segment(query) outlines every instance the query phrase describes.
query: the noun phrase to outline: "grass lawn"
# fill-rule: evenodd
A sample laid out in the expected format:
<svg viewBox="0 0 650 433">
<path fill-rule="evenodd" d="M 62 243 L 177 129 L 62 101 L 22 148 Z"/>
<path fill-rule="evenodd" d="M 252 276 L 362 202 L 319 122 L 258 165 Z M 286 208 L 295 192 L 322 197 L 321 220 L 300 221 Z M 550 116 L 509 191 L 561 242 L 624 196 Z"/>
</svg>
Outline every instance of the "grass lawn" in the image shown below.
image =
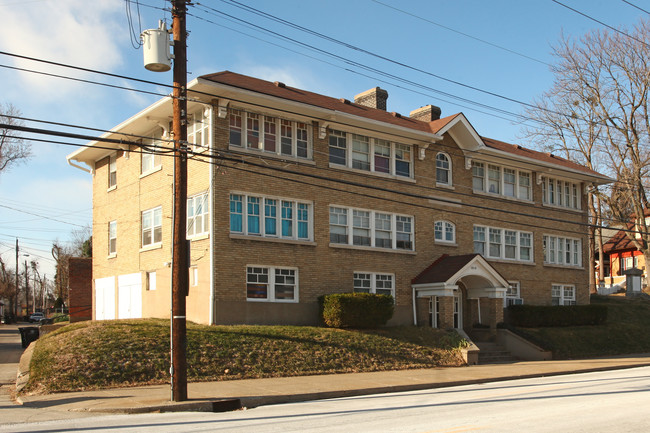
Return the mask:
<svg viewBox="0 0 650 433">
<path fill-rule="evenodd" d="M 188 381 L 205 381 L 404 369 L 459 366 L 464 364 L 460 351 L 463 341 L 456 333 L 429 328 L 407 327 L 395 327 L 376 330 L 344 330 L 314 327 L 272 326 L 206 326 L 187 323 L 188 351 Z M 54 392 L 169 383 L 169 322 L 165 320 L 141 319 L 75 323 L 45 335 L 37 341 L 32 358 L 30 380 L 23 392 Z"/>
<path fill-rule="evenodd" d="M 650 353 L 650 300 L 639 298 L 628 299 L 623 296 L 592 296 L 591 300 L 592 304 L 600 304 L 608 306 L 608 317 L 605 325 L 595 326 L 582 326 L 559 328 L 548 327 L 544 328 L 517 328 L 518 333 L 548 350 L 553 351 L 553 359 L 574 359 L 612 355 L 642 353 Z"/>
</svg>

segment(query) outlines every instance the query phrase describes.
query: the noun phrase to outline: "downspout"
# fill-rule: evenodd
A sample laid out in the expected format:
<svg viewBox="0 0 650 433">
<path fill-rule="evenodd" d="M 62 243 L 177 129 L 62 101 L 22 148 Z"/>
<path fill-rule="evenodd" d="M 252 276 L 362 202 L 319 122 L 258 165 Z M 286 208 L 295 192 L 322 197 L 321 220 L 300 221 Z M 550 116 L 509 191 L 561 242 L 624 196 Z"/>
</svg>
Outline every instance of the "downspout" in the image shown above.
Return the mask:
<svg viewBox="0 0 650 433">
<path fill-rule="evenodd" d="M 214 266 L 214 244 L 215 246 L 213 225 L 214 217 L 214 196 L 213 196 L 215 177 L 214 176 L 214 164 L 209 164 L 209 190 L 208 194 L 209 200 L 209 214 L 211 219 L 210 224 L 209 240 L 210 244 L 209 251 L 209 267 L 210 271 L 209 284 L 209 325 L 215 325 L 215 289 Z M 208 143 L 209 149 L 208 151 L 211 152 L 213 148 L 213 133 L 214 129 L 213 114 L 213 107 L 210 105 L 209 124 L 209 136 L 210 138 Z"/>
<path fill-rule="evenodd" d="M 414 326 L 417 326 L 417 320 L 416 301 L 416 290 L 413 286 L 412 288 L 412 298 L 413 318 L 413 322 Z"/>
</svg>

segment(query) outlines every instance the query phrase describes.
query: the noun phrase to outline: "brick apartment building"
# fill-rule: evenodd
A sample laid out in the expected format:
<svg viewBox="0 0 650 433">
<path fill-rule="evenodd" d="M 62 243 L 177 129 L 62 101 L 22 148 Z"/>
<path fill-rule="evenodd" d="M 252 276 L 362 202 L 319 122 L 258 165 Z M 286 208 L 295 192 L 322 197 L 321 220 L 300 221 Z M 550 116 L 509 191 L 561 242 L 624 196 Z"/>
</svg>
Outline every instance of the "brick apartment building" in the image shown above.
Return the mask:
<svg viewBox="0 0 650 433">
<path fill-rule="evenodd" d="M 188 164 L 188 237 L 191 246 L 190 285 L 187 307 L 187 320 L 212 324 L 316 324 L 318 297 L 323 294 L 358 291 L 393 294 L 396 312 L 390 324 L 416 324 L 445 328 L 467 328 L 479 322 L 494 327 L 503 317 L 503 307 L 511 303 L 549 304 L 588 304 L 586 189 L 611 179 L 564 159 L 480 136 L 462 113 L 440 118 L 440 108 L 430 105 L 413 110 L 408 117 L 386 111 L 387 92 L 377 87 L 357 95 L 352 102 L 226 71 L 196 78 L 190 84 L 188 139 L 193 155 Z M 98 140 L 68 156 L 69 163 L 90 172 L 93 178 L 93 319 L 170 316 L 173 160 L 167 151 L 172 105 L 166 97 L 119 125 L 102 137 L 140 144 L 113 144 Z"/>
</svg>

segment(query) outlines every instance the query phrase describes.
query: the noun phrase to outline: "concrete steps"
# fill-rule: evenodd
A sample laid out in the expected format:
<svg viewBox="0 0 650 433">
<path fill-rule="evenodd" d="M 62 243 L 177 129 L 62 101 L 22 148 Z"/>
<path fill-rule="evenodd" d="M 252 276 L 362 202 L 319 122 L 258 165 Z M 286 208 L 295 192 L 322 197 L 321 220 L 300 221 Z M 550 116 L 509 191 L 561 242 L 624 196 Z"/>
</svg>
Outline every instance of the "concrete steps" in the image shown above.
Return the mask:
<svg viewBox="0 0 650 433">
<path fill-rule="evenodd" d="M 508 350 L 496 343 L 492 342 L 474 342 L 480 349 L 478 360 L 478 364 L 487 364 L 508 363 L 518 361 Z"/>
</svg>

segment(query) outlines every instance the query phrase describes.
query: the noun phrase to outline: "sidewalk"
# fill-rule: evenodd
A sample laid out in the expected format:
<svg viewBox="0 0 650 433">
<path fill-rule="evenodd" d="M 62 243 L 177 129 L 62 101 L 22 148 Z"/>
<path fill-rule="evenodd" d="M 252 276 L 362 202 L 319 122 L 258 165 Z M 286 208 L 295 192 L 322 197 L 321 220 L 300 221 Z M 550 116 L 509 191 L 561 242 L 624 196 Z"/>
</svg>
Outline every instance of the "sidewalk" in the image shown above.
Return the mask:
<svg viewBox="0 0 650 433">
<path fill-rule="evenodd" d="M 534 377 L 650 366 L 650 354 L 633 355 L 585 360 L 545 361 L 534 361 L 446 368 L 311 376 L 194 383 L 188 384 L 188 402 L 171 402 L 170 385 L 110 389 L 106 390 L 19 397 L 19 401 L 23 406 L 61 411 L 80 411 L 122 413 L 135 413 L 173 411 L 226 411 L 246 407 L 320 399 L 435 388 Z"/>
</svg>

